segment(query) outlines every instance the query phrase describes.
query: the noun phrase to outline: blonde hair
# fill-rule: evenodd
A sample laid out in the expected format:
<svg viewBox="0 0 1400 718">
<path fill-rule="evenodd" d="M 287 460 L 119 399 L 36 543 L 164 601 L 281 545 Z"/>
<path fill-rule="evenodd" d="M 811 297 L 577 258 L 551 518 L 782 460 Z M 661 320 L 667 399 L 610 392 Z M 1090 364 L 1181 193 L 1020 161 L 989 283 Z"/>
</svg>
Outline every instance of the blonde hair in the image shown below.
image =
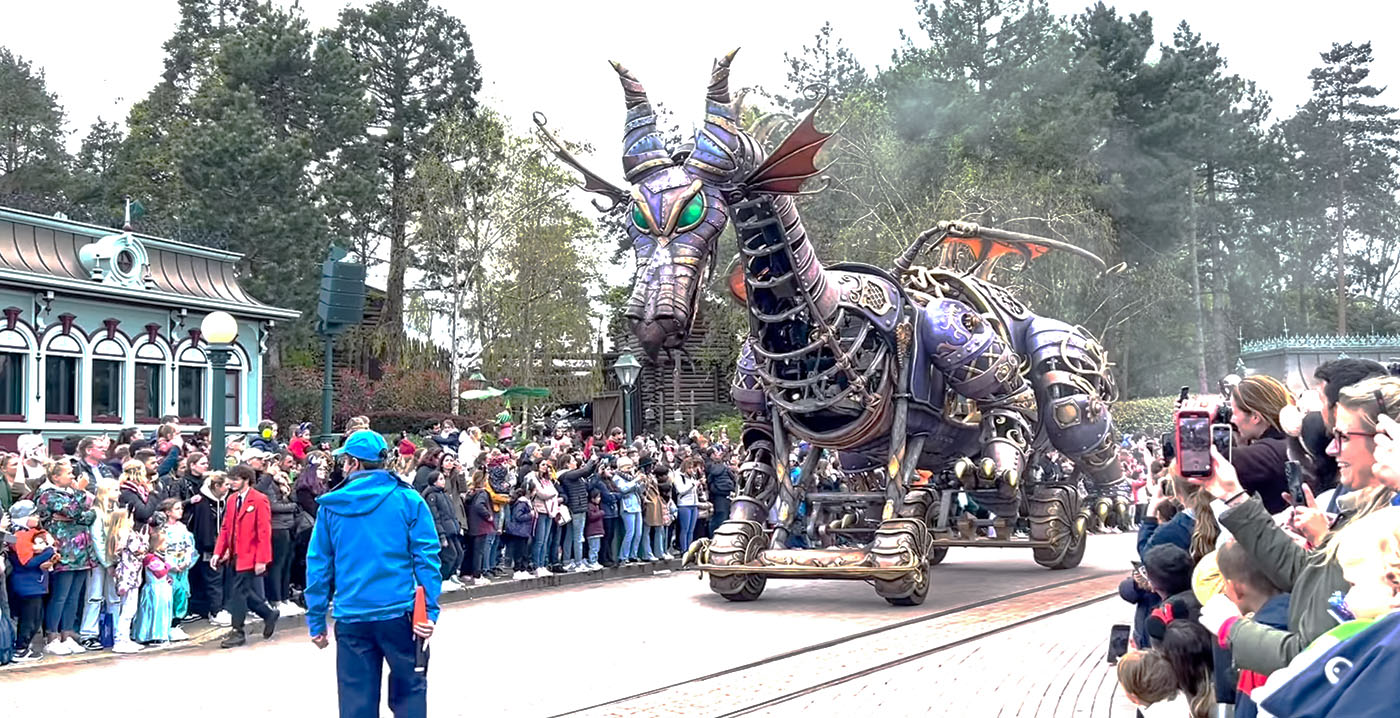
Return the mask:
<svg viewBox="0 0 1400 718">
<path fill-rule="evenodd" d="M 1385 581 L 1395 592 L 1400 593 L 1400 507 L 1384 507 L 1350 523 L 1340 531 L 1334 541 L 1337 561 L 1343 569 L 1374 565 L 1381 570 L 1380 580 Z"/>
<path fill-rule="evenodd" d="M 104 516 L 109 515 L 117 509 L 117 503 L 120 489 L 120 485 L 116 480 L 104 478 L 99 479 L 94 493 L 95 497 L 93 509 Z"/>
<path fill-rule="evenodd" d="M 1385 413 L 1393 419 L 1400 420 L 1400 377 L 1382 376 L 1373 378 L 1342 388 L 1339 393 L 1338 405 L 1364 414 L 1373 425 L 1378 420 L 1380 413 Z"/>
<path fill-rule="evenodd" d="M 137 460 L 130 460 L 122 464 L 123 474 L 123 479 L 140 483 L 146 481 L 146 472 L 144 463 Z"/>
<path fill-rule="evenodd" d="M 1181 477 L 1172 476 L 1174 493 L 1181 502 L 1182 507 L 1191 509 L 1194 513 L 1195 523 L 1191 538 L 1189 549 L 1193 561 L 1198 561 L 1213 550 L 1220 535 L 1220 529 L 1211 507 L 1212 496 L 1198 485 L 1190 482 Z"/>
<path fill-rule="evenodd" d="M 1283 408 L 1294 403 L 1291 395 L 1286 386 L 1275 378 L 1265 375 L 1257 375 L 1244 378 L 1232 389 L 1231 396 L 1238 407 L 1258 414 L 1275 430 L 1281 431 L 1280 414 Z"/>
<path fill-rule="evenodd" d="M 1177 691 L 1176 678 L 1170 665 L 1164 657 L 1152 650 L 1135 650 L 1126 654 L 1119 659 L 1116 670 L 1117 680 L 1125 692 L 1129 693 L 1149 705 L 1170 699 Z"/>
<path fill-rule="evenodd" d="M 109 556 L 116 556 L 122 547 L 122 541 L 124 534 L 134 529 L 134 521 L 129 511 L 124 508 L 118 508 L 110 513 L 106 539 Z"/>
</svg>

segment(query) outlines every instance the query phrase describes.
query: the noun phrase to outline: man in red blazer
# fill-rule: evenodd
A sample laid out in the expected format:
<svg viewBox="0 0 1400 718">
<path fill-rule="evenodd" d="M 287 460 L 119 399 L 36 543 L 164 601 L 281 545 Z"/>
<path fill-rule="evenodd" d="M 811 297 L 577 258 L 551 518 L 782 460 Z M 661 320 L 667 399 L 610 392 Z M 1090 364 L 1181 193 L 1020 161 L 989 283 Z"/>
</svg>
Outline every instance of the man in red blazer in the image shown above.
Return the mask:
<svg viewBox="0 0 1400 718">
<path fill-rule="evenodd" d="M 239 464 L 230 469 L 226 478 L 228 492 L 225 502 L 225 516 L 210 564 L 216 571 L 221 563 L 231 563 L 235 570 L 234 584 L 225 605 L 231 616 L 231 631 L 220 644 L 223 649 L 246 644 L 244 628 L 247 611 L 251 610 L 264 620 L 263 636 L 270 639 L 280 616 L 277 610 L 271 607 L 257 588 L 263 581 L 262 577 L 272 559 L 272 546 L 269 501 L 264 494 L 252 488 L 257 476 L 256 472 L 247 464 Z"/>
</svg>

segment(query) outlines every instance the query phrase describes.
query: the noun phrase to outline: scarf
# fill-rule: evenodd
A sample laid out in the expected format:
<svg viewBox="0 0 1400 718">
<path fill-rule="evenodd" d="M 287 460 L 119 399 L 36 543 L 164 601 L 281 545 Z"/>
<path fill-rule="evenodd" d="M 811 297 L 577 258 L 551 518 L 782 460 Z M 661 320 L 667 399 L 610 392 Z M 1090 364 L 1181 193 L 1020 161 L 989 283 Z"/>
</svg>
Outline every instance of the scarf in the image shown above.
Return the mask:
<svg viewBox="0 0 1400 718">
<path fill-rule="evenodd" d="M 137 495 L 143 503 L 148 502 L 149 492 L 149 488 L 145 485 L 129 479 L 123 478 L 120 484 L 120 490 L 130 490 Z"/>
</svg>

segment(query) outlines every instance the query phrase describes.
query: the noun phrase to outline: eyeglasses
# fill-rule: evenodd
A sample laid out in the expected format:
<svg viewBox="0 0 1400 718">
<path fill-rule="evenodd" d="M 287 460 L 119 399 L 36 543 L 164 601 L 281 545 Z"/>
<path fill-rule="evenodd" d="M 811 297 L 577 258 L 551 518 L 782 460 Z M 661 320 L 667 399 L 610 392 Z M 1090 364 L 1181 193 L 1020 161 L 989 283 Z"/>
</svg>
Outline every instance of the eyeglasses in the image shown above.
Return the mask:
<svg viewBox="0 0 1400 718">
<path fill-rule="evenodd" d="M 1345 432 L 1339 429 L 1332 429 L 1332 440 L 1336 442 L 1339 447 L 1345 446 L 1353 437 L 1370 438 L 1377 436 L 1377 432 L 1361 432 L 1357 431 Z"/>
</svg>

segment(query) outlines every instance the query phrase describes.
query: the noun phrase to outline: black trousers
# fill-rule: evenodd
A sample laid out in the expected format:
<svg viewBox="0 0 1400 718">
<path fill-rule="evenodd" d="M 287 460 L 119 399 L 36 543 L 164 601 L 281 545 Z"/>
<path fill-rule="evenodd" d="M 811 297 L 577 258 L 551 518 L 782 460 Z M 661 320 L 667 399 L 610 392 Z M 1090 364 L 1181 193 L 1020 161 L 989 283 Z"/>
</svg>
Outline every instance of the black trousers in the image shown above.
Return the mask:
<svg viewBox="0 0 1400 718">
<path fill-rule="evenodd" d="M 230 612 L 232 629 L 243 632 L 247 612 L 251 611 L 266 621 L 270 619 L 273 612 L 262 592 L 262 577 L 250 571 L 235 571 L 232 590 L 228 598 L 226 609 Z"/>
<path fill-rule="evenodd" d="M 191 593 L 189 601 L 189 612 L 211 617 L 226 609 L 226 599 L 231 593 L 232 582 L 234 571 L 230 564 L 224 563 L 217 570 L 211 568 L 207 560 L 202 559 L 190 570 Z"/>
<path fill-rule="evenodd" d="M 29 648 L 35 635 L 39 632 L 42 627 L 45 596 L 17 597 L 16 611 L 18 622 L 15 648 L 20 649 Z"/>
<path fill-rule="evenodd" d="M 264 576 L 266 598 L 273 603 L 286 602 L 290 597 L 290 577 L 293 549 L 291 530 L 275 529 L 271 532 L 272 540 L 272 560 Z"/>
<path fill-rule="evenodd" d="M 604 518 L 604 535 L 600 545 L 600 563 L 607 565 L 615 564 L 618 557 L 614 547 L 622 532 L 622 521 L 620 517 Z"/>
<path fill-rule="evenodd" d="M 445 544 L 441 548 L 440 554 L 441 570 L 440 575 L 444 581 L 456 574 L 463 556 L 462 537 L 457 535 L 445 536 Z"/>
</svg>

